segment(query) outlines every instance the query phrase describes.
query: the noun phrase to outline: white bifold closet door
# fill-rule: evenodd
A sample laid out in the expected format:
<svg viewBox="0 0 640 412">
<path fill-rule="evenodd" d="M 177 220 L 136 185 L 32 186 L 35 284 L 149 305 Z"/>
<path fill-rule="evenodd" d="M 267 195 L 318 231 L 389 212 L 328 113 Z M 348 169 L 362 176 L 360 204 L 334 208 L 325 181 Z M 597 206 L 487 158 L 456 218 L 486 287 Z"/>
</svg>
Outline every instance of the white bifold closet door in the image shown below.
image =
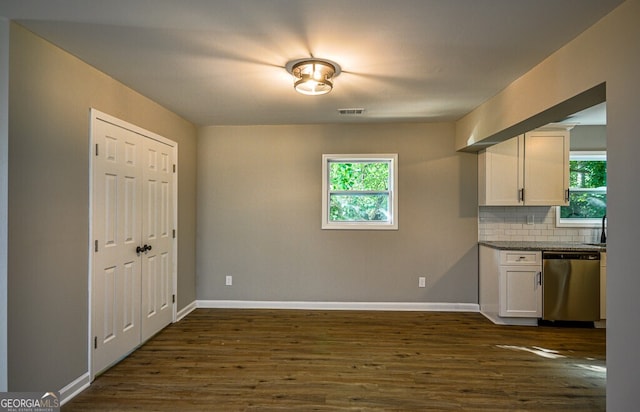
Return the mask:
<svg viewBox="0 0 640 412">
<path fill-rule="evenodd" d="M 173 197 L 173 147 L 161 142 L 101 119 L 95 119 L 92 126 L 93 140 L 95 147 L 93 166 L 92 232 L 94 241 L 93 250 L 91 288 L 92 336 L 92 376 L 118 361 L 171 322 L 173 318 L 173 232 L 174 228 Z"/>
</svg>

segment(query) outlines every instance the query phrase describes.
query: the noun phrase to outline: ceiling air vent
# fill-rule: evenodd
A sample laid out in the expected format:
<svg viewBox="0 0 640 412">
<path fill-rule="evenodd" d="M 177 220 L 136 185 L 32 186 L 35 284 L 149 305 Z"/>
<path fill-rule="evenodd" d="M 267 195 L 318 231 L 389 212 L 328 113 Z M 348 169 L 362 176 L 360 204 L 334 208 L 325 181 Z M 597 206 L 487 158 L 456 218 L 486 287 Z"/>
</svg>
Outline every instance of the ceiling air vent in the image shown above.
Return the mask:
<svg viewBox="0 0 640 412">
<path fill-rule="evenodd" d="M 338 109 L 339 114 L 342 115 L 362 115 L 366 109 L 362 108 L 344 108 L 342 109 Z"/>
</svg>

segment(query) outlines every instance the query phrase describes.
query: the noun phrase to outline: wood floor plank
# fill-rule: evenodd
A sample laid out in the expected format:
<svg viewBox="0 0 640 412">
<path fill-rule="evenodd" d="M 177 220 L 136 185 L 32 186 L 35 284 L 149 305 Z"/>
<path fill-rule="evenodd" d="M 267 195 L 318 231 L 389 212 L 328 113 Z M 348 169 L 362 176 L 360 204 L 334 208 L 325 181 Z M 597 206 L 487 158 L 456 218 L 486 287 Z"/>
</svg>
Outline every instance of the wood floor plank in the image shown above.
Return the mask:
<svg viewBox="0 0 640 412">
<path fill-rule="evenodd" d="M 490 411 L 605 411 L 606 374 L 605 365 L 605 329 L 497 326 L 475 313 L 198 309 L 181 321 L 168 327 L 127 358 L 97 378 L 89 388 L 65 405 L 62 411 L 101 411 L 156 410 L 204 411 L 443 411 L 447 410 Z"/>
</svg>

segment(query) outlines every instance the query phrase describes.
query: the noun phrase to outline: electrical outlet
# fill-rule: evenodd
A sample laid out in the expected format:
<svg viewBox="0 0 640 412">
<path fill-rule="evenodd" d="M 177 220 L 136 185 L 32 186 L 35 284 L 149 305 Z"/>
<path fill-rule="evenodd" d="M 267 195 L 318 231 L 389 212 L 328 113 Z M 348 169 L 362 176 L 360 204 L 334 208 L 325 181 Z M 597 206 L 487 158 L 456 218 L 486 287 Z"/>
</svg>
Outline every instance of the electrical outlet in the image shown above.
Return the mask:
<svg viewBox="0 0 640 412">
<path fill-rule="evenodd" d="M 535 215 L 527 215 L 527 225 L 533 225 L 535 222 Z"/>
<path fill-rule="evenodd" d="M 233 277 L 231 276 L 226 276 L 225 281 L 225 285 L 227 286 L 231 286 L 233 283 Z"/>
<path fill-rule="evenodd" d="M 426 286 L 426 277 L 419 277 L 419 287 L 421 288 L 425 288 Z"/>
</svg>

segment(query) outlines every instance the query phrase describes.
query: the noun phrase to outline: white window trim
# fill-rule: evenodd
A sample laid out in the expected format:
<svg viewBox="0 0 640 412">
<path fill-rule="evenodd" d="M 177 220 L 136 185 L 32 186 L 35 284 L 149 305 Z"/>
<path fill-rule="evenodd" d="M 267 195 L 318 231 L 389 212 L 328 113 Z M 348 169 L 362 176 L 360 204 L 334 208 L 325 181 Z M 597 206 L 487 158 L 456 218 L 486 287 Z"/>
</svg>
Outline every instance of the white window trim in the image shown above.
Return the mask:
<svg viewBox="0 0 640 412">
<path fill-rule="evenodd" d="M 398 154 L 323 154 L 322 161 L 322 229 L 355 230 L 398 230 Z M 330 222 L 329 217 L 329 168 L 328 166 L 331 161 L 349 161 L 347 160 L 362 161 L 390 161 L 391 185 L 389 191 L 390 221 L 380 222 L 373 221 L 363 222 Z"/>
<path fill-rule="evenodd" d="M 556 206 L 556 227 L 565 227 L 588 228 L 600 228 L 602 224 L 602 219 L 599 218 L 595 219 L 575 219 L 572 221 L 568 219 L 562 219 L 560 210 L 561 206 Z M 607 160 L 607 151 L 572 151 L 570 154 L 570 160 Z"/>
</svg>

